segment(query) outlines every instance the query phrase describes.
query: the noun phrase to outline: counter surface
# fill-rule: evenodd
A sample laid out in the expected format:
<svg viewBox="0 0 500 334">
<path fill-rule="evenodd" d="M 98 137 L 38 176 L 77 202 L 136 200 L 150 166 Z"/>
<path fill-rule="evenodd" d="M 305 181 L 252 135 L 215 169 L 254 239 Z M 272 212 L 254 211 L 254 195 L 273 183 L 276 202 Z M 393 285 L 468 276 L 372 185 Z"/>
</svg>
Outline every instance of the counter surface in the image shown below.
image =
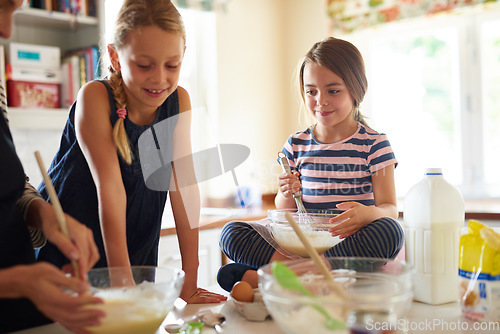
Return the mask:
<svg viewBox="0 0 500 334">
<path fill-rule="evenodd" d="M 416 333 L 482 333 L 487 334 L 500 332 L 499 327 L 493 328 L 494 324 L 490 323 L 480 323 L 469 320 L 461 315 L 460 306 L 457 302 L 434 306 L 417 302 L 413 302 L 412 306 L 406 318 L 400 321 L 401 327 L 398 325 L 399 333 Z M 208 308 L 215 312 L 221 312 L 226 318 L 226 323 L 223 328 L 225 334 L 284 334 L 273 320 L 267 319 L 262 322 L 254 322 L 248 321 L 239 314 L 231 301 L 215 305 L 186 305 L 180 298 L 176 303 L 176 307 L 168 316 L 164 323 L 173 323 L 177 319 L 191 315 L 202 309 Z M 58 324 L 53 324 L 14 333 L 12 334 L 71 334 Z M 216 333 L 214 329 L 205 327 L 202 332 L 204 334 L 212 334 Z M 161 329 L 155 334 L 167 334 L 165 330 Z M 403 324 L 408 330 L 403 330 Z M 483 326 L 476 328 L 473 326 Z"/>
</svg>

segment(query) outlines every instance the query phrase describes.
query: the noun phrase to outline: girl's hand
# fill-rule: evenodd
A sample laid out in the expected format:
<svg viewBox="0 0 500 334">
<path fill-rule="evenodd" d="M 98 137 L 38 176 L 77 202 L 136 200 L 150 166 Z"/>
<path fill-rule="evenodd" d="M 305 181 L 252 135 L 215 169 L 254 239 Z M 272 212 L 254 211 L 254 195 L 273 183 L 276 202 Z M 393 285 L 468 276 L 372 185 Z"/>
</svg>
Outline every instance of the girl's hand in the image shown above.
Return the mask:
<svg viewBox="0 0 500 334">
<path fill-rule="evenodd" d="M 181 292 L 181 298 L 187 302 L 189 304 L 194 304 L 215 303 L 219 303 L 219 302 L 227 300 L 227 297 L 220 294 L 214 293 L 201 288 L 197 288 L 194 292 L 190 291 L 185 293 L 187 294 L 191 293 L 189 297 L 187 298 L 183 297 L 183 295 Z"/>
<path fill-rule="evenodd" d="M 346 211 L 331 219 L 329 223 L 336 224 L 328 230 L 334 236 L 338 236 L 342 239 L 352 235 L 371 222 L 377 219 L 377 217 L 373 215 L 373 207 L 366 206 L 357 202 L 345 202 L 337 205 L 337 208 Z"/>
<path fill-rule="evenodd" d="M 293 198 L 293 194 L 301 190 L 300 173 L 297 171 L 290 173 L 283 173 L 278 175 L 277 184 L 280 192 L 284 198 L 289 199 Z"/>
<path fill-rule="evenodd" d="M 40 311 L 48 317 L 74 333 L 83 334 L 90 333 L 83 328 L 100 324 L 100 320 L 105 314 L 102 310 L 92 309 L 92 305 L 104 303 L 101 299 L 93 296 L 87 292 L 89 288 L 87 284 L 76 278 L 67 276 L 53 265 L 43 262 L 19 267 L 20 272 L 18 285 L 21 296 L 29 298 Z M 74 293 L 70 294 L 62 289 L 66 289 Z"/>
</svg>

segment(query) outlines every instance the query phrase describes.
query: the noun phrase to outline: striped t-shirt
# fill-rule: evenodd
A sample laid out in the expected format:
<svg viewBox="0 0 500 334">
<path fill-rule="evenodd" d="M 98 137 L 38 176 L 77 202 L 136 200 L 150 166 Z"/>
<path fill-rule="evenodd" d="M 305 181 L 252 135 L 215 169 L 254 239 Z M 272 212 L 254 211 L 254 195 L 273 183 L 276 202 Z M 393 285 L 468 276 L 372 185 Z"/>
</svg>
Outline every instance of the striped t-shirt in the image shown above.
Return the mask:
<svg viewBox="0 0 500 334">
<path fill-rule="evenodd" d="M 305 130 L 291 135 L 282 149 L 289 161 L 291 169 L 300 171 L 302 185 L 303 201 L 306 208 L 311 209 L 335 209 L 336 204 L 348 201 L 355 201 L 368 206 L 374 206 L 374 200 L 371 175 L 384 168 L 391 165 L 397 166 L 397 161 L 389 142 L 385 134 L 381 134 L 359 123 L 357 131 L 349 137 L 341 141 L 333 143 L 321 143 L 314 136 L 312 127 Z"/>
</svg>

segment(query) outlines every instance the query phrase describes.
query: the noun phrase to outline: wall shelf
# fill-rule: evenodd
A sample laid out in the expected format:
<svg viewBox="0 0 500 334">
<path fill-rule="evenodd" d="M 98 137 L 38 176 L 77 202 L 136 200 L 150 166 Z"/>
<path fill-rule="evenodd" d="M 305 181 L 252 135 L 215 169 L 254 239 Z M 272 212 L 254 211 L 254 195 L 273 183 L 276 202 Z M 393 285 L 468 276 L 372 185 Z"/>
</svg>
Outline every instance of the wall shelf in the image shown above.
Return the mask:
<svg viewBox="0 0 500 334">
<path fill-rule="evenodd" d="M 44 26 L 58 29 L 65 28 L 76 29 L 80 26 L 96 26 L 100 23 L 97 17 L 84 16 L 52 11 L 48 11 L 40 9 L 25 7 L 16 12 L 15 17 L 15 24 L 30 26 Z"/>
<path fill-rule="evenodd" d="M 102 33 L 102 28 L 99 16 L 103 9 L 102 1 L 96 1 L 98 17 L 71 14 L 35 8 L 24 6 L 14 14 L 14 27 L 10 42 L 29 44 L 52 46 L 60 48 L 62 54 L 67 51 L 99 44 Z M 69 108 L 17 108 L 8 106 L 8 112 L 9 124 L 12 130 L 55 130 L 62 131 L 68 118 Z"/>
<path fill-rule="evenodd" d="M 62 130 L 67 120 L 69 112 L 69 108 L 56 109 L 52 108 L 22 108 L 8 107 L 9 126 L 13 129 L 20 129 L 24 130 L 31 129 L 58 130 Z"/>
</svg>

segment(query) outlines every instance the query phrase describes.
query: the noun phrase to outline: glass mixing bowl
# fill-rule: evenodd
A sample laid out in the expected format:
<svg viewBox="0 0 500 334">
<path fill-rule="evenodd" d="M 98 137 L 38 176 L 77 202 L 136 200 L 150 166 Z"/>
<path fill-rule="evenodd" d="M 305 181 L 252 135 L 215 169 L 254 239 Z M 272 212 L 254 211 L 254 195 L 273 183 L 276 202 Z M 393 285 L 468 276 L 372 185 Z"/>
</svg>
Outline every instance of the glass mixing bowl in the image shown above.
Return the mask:
<svg viewBox="0 0 500 334">
<path fill-rule="evenodd" d="M 285 216 L 285 212 L 290 212 L 293 217 L 318 253 L 321 254 L 341 241 L 338 236 L 332 236 L 328 229 L 334 225 L 328 221 L 342 212 L 341 210 L 307 210 L 306 214 L 302 213 L 298 213 L 296 209 L 273 209 L 268 211 L 268 218 L 270 221 L 271 230 L 274 238 L 280 246 L 292 254 L 304 257 L 309 257 L 308 253 Z"/>
<path fill-rule="evenodd" d="M 294 272 L 300 282 L 311 295 L 307 296 L 302 292 L 283 287 L 277 280 L 272 271 L 272 264 L 265 265 L 258 270 L 259 286 L 265 304 L 272 317 L 286 334 L 313 333 L 317 334 L 348 333 L 380 333 L 381 328 L 389 333 L 397 332 L 400 320 L 410 308 L 413 297 L 413 286 L 412 282 L 413 268 L 407 263 L 398 261 L 367 258 L 325 258 L 325 263 L 333 276 L 335 282 L 340 283 L 346 295 L 345 299 L 340 297 L 320 273 L 313 261 L 309 259 L 292 260 L 283 262 Z M 328 316 L 343 324 L 344 328 L 330 329 L 327 324 Z"/>
<path fill-rule="evenodd" d="M 184 272 L 175 268 L 146 266 L 98 268 L 89 271 L 88 278 L 92 293 L 104 300 L 104 304 L 94 305 L 88 308 L 98 308 L 105 311 L 106 315 L 101 321 L 101 325 L 86 328 L 93 334 L 138 334 L 152 334 L 156 332 L 179 296 L 184 280 Z"/>
</svg>

